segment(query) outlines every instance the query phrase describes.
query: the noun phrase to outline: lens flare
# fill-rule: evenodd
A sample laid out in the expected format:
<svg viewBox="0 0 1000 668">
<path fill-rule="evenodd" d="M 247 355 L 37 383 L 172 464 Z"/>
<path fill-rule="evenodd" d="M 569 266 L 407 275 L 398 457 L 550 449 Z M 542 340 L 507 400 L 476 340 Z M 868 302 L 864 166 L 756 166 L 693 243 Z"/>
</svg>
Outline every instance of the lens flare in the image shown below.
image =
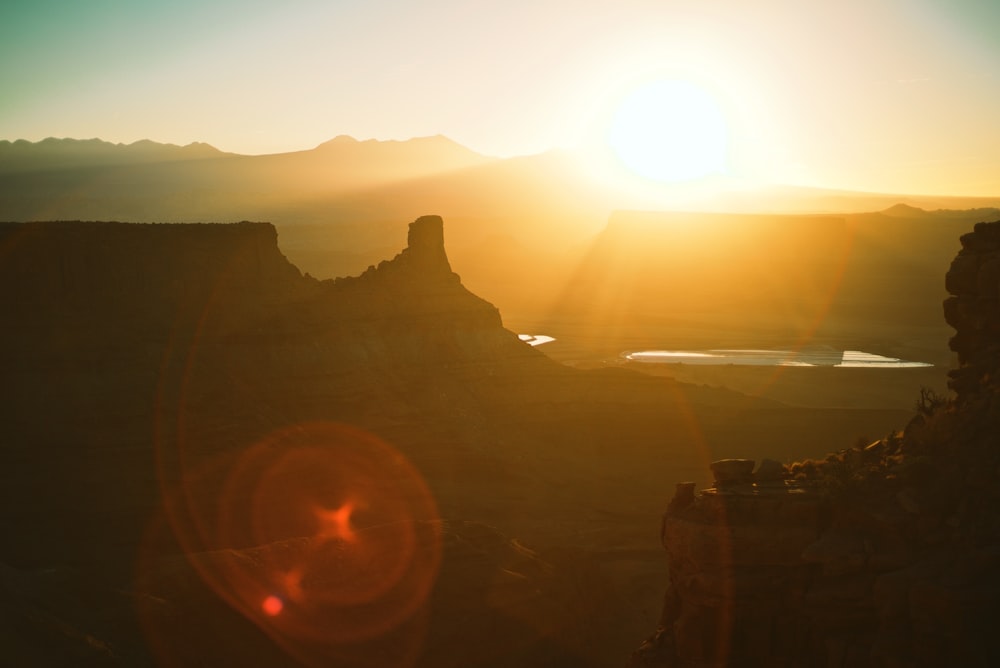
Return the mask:
<svg viewBox="0 0 1000 668">
<path fill-rule="evenodd" d="M 406 655 L 393 658 L 393 665 L 406 665 L 415 659 L 425 627 L 424 607 L 436 577 L 441 558 L 440 523 L 433 498 L 421 475 L 397 450 L 367 432 L 337 423 L 313 422 L 278 430 L 239 452 L 206 461 L 184 472 L 185 484 L 178 486 L 164 505 L 174 533 L 201 579 L 232 607 L 257 625 L 290 655 L 306 665 L 325 665 L 348 656 L 364 656 L 361 646 L 391 638 L 392 649 Z M 197 460 L 197 448 L 186 442 L 189 463 Z"/>
<path fill-rule="evenodd" d="M 320 539 L 340 540 L 351 543 L 356 541 L 357 537 L 351 526 L 351 516 L 354 510 L 354 504 L 351 500 L 333 510 L 319 508 L 313 509 L 320 526 L 317 534 Z"/>
<path fill-rule="evenodd" d="M 279 615 L 284 607 L 283 601 L 277 596 L 272 595 L 265 598 L 261 606 L 262 609 L 265 614 L 272 617 Z"/>
</svg>

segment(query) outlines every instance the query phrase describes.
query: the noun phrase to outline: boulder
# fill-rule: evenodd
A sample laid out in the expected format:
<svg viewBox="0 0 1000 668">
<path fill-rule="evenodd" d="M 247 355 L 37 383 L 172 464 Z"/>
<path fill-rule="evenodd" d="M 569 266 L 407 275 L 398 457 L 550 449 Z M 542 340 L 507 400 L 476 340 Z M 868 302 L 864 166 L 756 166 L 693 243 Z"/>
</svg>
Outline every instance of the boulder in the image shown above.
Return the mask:
<svg viewBox="0 0 1000 668">
<path fill-rule="evenodd" d="M 716 487 L 725 487 L 752 482 L 755 461 L 747 459 L 724 459 L 713 462 L 710 466 L 715 481 Z"/>
</svg>

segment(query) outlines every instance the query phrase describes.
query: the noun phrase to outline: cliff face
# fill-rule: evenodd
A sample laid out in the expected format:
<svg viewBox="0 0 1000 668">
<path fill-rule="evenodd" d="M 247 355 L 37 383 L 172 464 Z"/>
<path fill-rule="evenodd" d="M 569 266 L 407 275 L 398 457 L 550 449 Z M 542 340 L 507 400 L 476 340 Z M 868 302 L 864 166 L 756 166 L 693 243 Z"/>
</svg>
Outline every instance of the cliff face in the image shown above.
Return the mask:
<svg viewBox="0 0 1000 668">
<path fill-rule="evenodd" d="M 958 332 L 950 342 L 961 364 L 951 375 L 954 401 L 925 392 L 917 402 L 917 414 L 905 430 L 870 444 L 862 443 L 818 461 L 809 460 L 785 467 L 770 462 L 752 473 L 753 461 L 744 460 L 715 463 L 716 485 L 695 495 L 692 484 L 681 484 L 664 516 L 661 536 L 668 555 L 670 582 L 658 631 L 632 656 L 629 666 L 896 666 L 999 665 L 1000 651 L 993 637 L 1000 601 L 1000 493 L 1000 398 L 995 374 L 1000 363 L 998 289 L 1000 277 L 1000 223 L 982 223 L 962 238 L 962 249 L 947 272 L 945 317 Z"/>
<path fill-rule="evenodd" d="M 157 225 L 114 223 L 47 222 L 22 224 L 8 223 L 0 225 L 0 279 L 0 299 L 10 314 L 25 323 L 18 329 L 36 335 L 44 330 L 45 321 L 80 324 L 90 321 L 109 334 L 108 322 L 158 325 L 150 334 L 163 339 L 177 317 L 186 326 L 216 305 L 239 311 L 254 303 L 267 306 L 305 288 L 305 279 L 278 251 L 274 227 L 258 223 L 183 225 Z"/>
<path fill-rule="evenodd" d="M 389 316 L 429 312 L 424 301 L 433 302 L 432 314 L 460 316 L 464 312 L 473 313 L 485 329 L 498 329 L 500 322 L 497 310 L 464 289 L 451 271 L 444 248 L 443 223 L 438 216 L 426 216 L 410 224 L 409 247 L 392 260 L 371 268 L 362 277 L 320 282 L 301 274 L 278 250 L 275 228 L 261 223 L 217 224 L 138 224 L 61 222 L 0 225 L 0 279 L 0 296 L 9 314 L 39 322 L 49 319 L 73 320 L 75 316 L 88 316 L 103 328 L 102 314 L 116 322 L 164 321 L 175 329 L 178 318 L 184 327 L 194 318 L 207 337 L 223 335 L 225 322 L 246 332 L 255 330 L 255 321 L 307 311 L 332 312 L 347 308 L 347 318 L 365 314 L 364 297 L 382 297 L 377 304 L 368 304 L 367 312 Z M 170 334 L 170 326 L 152 333 L 162 339 Z"/>
<path fill-rule="evenodd" d="M 945 319 L 957 332 L 948 344 L 958 355 L 960 367 L 952 372 L 950 386 L 962 401 L 984 393 L 997 394 L 998 370 L 1000 366 L 1000 307 L 997 302 L 1000 297 L 1000 222 L 977 224 L 972 232 L 961 237 L 962 248 L 952 263 L 946 277 L 946 288 L 951 295 L 944 303 Z"/>
</svg>

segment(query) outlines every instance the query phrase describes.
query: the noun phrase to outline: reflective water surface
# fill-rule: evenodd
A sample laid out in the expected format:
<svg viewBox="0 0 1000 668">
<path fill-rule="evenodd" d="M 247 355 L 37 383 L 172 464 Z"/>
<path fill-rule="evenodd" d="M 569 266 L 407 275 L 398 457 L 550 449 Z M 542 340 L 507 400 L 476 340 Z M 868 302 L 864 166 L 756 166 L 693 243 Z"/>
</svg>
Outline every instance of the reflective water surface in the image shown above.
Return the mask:
<svg viewBox="0 0 1000 668">
<path fill-rule="evenodd" d="M 726 349 L 700 351 L 654 350 L 622 353 L 622 357 L 630 361 L 649 363 L 716 365 L 798 366 L 866 367 L 871 368 L 901 368 L 928 367 L 933 365 L 924 362 L 910 361 L 854 350 L 839 351 L 831 349 L 804 350 Z"/>
</svg>

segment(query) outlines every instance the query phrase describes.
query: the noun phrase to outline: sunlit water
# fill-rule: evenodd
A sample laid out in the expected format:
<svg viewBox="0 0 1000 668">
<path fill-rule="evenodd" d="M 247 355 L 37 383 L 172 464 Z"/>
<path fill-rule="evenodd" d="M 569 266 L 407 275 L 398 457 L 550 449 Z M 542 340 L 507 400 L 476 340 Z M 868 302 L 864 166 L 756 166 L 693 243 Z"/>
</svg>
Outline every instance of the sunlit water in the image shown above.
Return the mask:
<svg viewBox="0 0 1000 668">
<path fill-rule="evenodd" d="M 531 346 L 538 346 L 555 340 L 554 337 L 543 335 L 538 335 L 520 334 L 519 339 L 527 343 Z"/>
<path fill-rule="evenodd" d="M 699 351 L 655 350 L 622 353 L 626 360 L 644 363 L 657 363 L 711 365 L 786 366 L 815 366 L 881 368 L 902 368 L 929 367 L 934 365 L 928 363 L 903 360 L 855 350 L 838 351 L 834 350 L 805 350 L 801 351 L 748 349 L 724 349 Z"/>
</svg>

